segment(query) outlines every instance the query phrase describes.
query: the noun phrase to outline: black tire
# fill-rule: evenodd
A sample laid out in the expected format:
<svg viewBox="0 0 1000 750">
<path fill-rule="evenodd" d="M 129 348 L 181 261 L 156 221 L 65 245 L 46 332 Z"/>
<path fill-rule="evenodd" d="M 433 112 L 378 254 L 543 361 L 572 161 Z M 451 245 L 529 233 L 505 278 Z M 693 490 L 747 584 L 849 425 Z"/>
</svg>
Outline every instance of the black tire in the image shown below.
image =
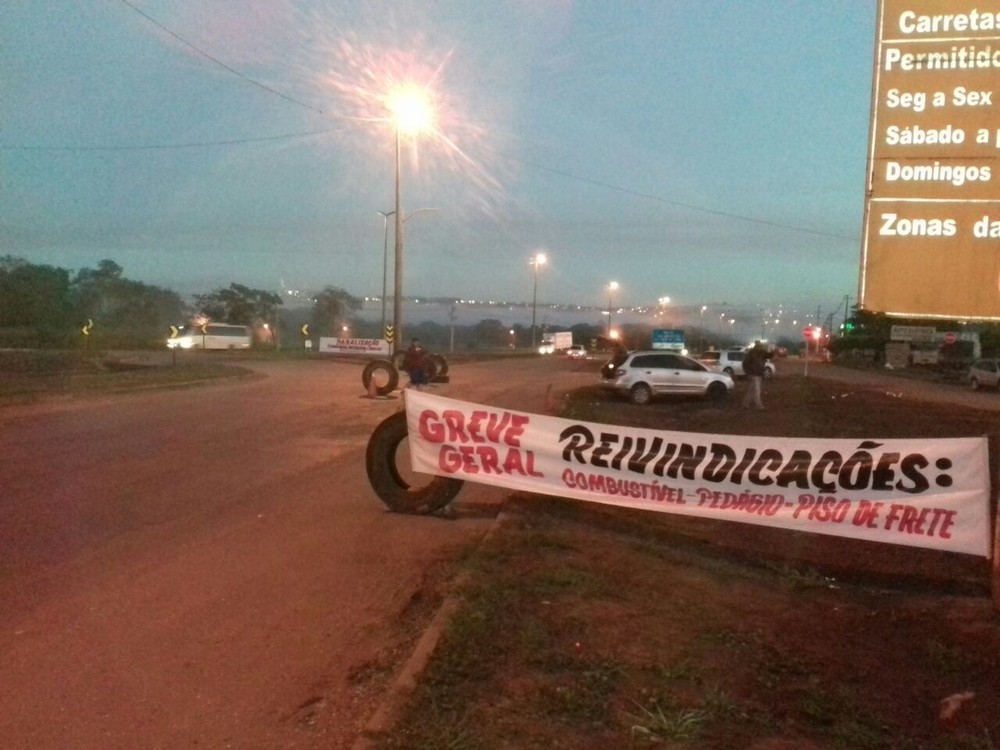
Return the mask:
<svg viewBox="0 0 1000 750">
<path fill-rule="evenodd" d="M 362 373 L 362 382 L 366 392 L 368 392 L 370 387 L 371 382 L 374 377 L 376 372 L 382 371 L 386 373 L 386 382 L 380 385 L 376 382 L 376 392 L 381 396 L 385 396 L 389 394 L 398 387 L 399 379 L 399 373 L 396 367 L 388 360 L 377 359 L 369 361 Z"/>
<path fill-rule="evenodd" d="M 366 470 L 371 485 L 377 495 L 392 512 L 425 515 L 441 509 L 454 499 L 464 484 L 463 480 L 448 477 L 434 476 L 429 483 L 419 488 L 412 487 L 402 478 L 396 463 L 398 449 L 407 436 L 406 411 L 400 411 L 383 420 L 374 430 L 369 440 L 366 453 Z"/>
<path fill-rule="evenodd" d="M 724 373 L 728 375 L 732 378 L 735 378 L 735 372 L 733 368 L 728 366 L 723 369 Z"/>
<path fill-rule="evenodd" d="M 425 382 L 430 383 L 439 374 L 436 363 L 429 355 L 425 360 L 425 367 L 424 372 L 425 378 Z"/>
<path fill-rule="evenodd" d="M 708 387 L 706 394 L 709 399 L 713 401 L 720 401 L 724 399 L 728 396 L 729 390 L 722 382 L 711 382 Z"/>
<path fill-rule="evenodd" d="M 429 362 L 433 363 L 436 369 L 435 376 L 444 376 L 448 374 L 449 369 L 449 365 L 445 357 L 439 354 L 430 354 L 427 358 Z"/>
<path fill-rule="evenodd" d="M 643 383 L 638 383 L 631 388 L 630 393 L 630 399 L 633 404 L 642 405 L 649 404 L 652 399 L 652 391 L 650 387 Z"/>
</svg>

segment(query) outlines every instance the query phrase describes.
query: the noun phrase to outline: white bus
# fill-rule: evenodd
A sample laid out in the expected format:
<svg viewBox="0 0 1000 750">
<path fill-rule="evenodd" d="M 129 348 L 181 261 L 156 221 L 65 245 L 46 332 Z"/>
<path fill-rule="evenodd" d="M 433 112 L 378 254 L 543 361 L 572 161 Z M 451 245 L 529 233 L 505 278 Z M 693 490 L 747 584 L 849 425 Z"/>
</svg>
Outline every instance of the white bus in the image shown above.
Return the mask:
<svg viewBox="0 0 1000 750">
<path fill-rule="evenodd" d="M 250 349 L 252 342 L 252 334 L 250 328 L 246 326 L 214 323 L 209 323 L 202 326 L 194 326 L 187 330 L 182 329 L 176 337 L 167 338 L 167 346 L 171 348 L 218 350 L 243 349 Z"/>
</svg>

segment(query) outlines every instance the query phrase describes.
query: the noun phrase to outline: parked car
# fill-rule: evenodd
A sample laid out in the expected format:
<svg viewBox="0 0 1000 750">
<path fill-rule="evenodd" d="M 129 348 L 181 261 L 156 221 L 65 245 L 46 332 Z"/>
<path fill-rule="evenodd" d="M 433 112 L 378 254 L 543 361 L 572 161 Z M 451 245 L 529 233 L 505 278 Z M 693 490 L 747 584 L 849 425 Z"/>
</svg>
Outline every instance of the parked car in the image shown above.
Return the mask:
<svg viewBox="0 0 1000 750">
<path fill-rule="evenodd" d="M 975 360 L 968 371 L 967 379 L 969 384 L 973 390 L 978 390 L 985 387 L 996 389 L 1000 386 L 1000 359 L 990 358 Z"/>
<path fill-rule="evenodd" d="M 697 359 L 711 369 L 717 368 L 721 371 L 719 364 L 721 352 L 716 350 L 709 350 L 698 355 Z"/>
<path fill-rule="evenodd" d="M 648 404 L 655 396 L 667 394 L 694 395 L 716 399 L 725 398 L 734 388 L 733 378 L 727 374 L 714 371 L 691 357 L 672 352 L 654 351 L 635 351 L 626 355 L 616 365 L 612 359 L 602 370 L 601 386 L 629 397 L 634 404 Z"/>
<path fill-rule="evenodd" d="M 587 355 L 586 348 L 580 344 L 575 344 L 566 349 L 566 356 L 572 359 L 585 359 Z"/>
<path fill-rule="evenodd" d="M 743 362 L 746 352 L 746 348 L 733 348 L 720 353 L 717 364 L 720 370 L 734 378 L 744 376 L 743 366 Z M 768 359 L 765 364 L 765 370 L 764 379 L 775 376 L 776 368 L 771 359 Z"/>
</svg>

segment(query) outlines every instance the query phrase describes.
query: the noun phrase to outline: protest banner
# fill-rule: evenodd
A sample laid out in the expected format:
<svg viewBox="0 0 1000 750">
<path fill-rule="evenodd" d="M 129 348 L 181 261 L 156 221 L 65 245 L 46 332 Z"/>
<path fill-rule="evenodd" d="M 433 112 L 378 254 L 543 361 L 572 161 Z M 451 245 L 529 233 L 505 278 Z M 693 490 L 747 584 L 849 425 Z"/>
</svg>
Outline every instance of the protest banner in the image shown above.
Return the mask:
<svg viewBox="0 0 1000 750">
<path fill-rule="evenodd" d="M 331 354 L 354 354 L 388 356 L 389 352 L 389 344 L 383 339 L 357 338 L 336 338 L 320 337 L 319 342 L 319 352 Z"/>
<path fill-rule="evenodd" d="M 413 390 L 406 395 L 407 428 L 412 467 L 420 472 L 518 490 L 628 507 L 989 557 L 990 544 L 988 446 L 985 437 L 937 439 L 827 439 L 721 435 L 656 430 L 585 422 L 468 403 Z"/>
</svg>

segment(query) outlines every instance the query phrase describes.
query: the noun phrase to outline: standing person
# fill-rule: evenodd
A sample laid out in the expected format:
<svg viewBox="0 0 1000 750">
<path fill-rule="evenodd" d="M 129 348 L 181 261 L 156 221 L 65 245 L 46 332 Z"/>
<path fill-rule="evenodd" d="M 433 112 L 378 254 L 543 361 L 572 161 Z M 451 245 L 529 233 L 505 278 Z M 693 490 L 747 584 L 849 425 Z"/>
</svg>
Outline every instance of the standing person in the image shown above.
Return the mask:
<svg viewBox="0 0 1000 750">
<path fill-rule="evenodd" d="M 421 346 L 417 338 L 414 338 L 403 359 L 402 366 L 407 373 L 410 381 L 408 387 L 414 387 L 418 389 L 426 383 L 426 352 Z"/>
<path fill-rule="evenodd" d="M 770 357 L 770 353 L 766 351 L 762 342 L 758 341 L 746 352 L 743 362 L 743 369 L 748 381 L 748 386 L 742 402 L 743 408 L 754 408 L 758 410 L 764 409 L 761 399 L 761 388 L 766 369 L 766 361 Z"/>
</svg>

